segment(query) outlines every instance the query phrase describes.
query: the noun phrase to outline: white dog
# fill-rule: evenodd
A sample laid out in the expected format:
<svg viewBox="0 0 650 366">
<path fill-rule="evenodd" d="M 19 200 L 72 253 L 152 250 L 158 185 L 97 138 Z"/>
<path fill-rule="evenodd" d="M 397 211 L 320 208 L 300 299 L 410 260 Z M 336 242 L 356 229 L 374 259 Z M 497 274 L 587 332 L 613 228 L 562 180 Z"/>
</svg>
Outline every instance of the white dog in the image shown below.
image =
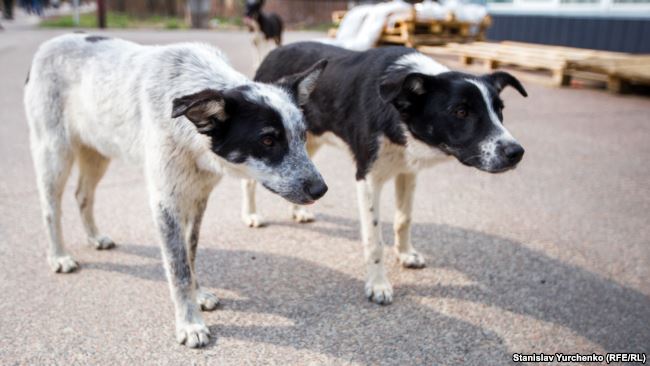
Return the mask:
<svg viewBox="0 0 650 366">
<path fill-rule="evenodd" d="M 138 45 L 124 40 L 76 34 L 58 37 L 43 44 L 36 54 L 26 83 L 24 99 L 30 130 L 31 146 L 49 246 L 48 261 L 53 271 L 66 273 L 76 269 L 78 264 L 64 248 L 61 227 L 61 196 L 73 162 L 78 161 L 79 180 L 76 196 L 89 242 L 99 250 L 114 247 L 113 241 L 99 232 L 93 218 L 94 191 L 111 158 L 120 158 L 141 164 L 145 172 L 154 219 L 160 233 L 163 259 L 176 311 L 176 333 L 178 341 L 190 347 L 204 346 L 208 341 L 209 332 L 199 310 L 213 310 L 218 302 L 217 297 L 199 286 L 193 268 L 201 219 L 211 190 L 223 175 L 229 173 L 258 180 L 267 188 L 294 203 L 311 203 L 325 194 L 327 187 L 308 158 L 305 148 L 305 123 L 297 104 L 305 104 L 326 62 L 320 62 L 299 76 L 277 86 L 253 82 L 232 68 L 217 49 L 202 44 L 182 44 L 155 47 Z"/>
</svg>

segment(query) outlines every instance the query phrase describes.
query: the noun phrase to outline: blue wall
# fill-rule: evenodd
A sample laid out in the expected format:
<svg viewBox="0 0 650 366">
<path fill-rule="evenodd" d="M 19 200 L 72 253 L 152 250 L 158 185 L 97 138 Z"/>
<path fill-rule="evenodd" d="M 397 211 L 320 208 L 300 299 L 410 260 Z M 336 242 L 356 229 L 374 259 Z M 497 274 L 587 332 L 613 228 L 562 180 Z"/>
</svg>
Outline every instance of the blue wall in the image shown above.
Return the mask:
<svg viewBox="0 0 650 366">
<path fill-rule="evenodd" d="M 636 53 L 650 53 L 650 19 L 631 19 L 596 17 L 573 17 L 563 16 L 492 14 L 493 22 L 487 33 L 488 39 L 497 41 L 508 40 L 595 49 Z"/>
</svg>

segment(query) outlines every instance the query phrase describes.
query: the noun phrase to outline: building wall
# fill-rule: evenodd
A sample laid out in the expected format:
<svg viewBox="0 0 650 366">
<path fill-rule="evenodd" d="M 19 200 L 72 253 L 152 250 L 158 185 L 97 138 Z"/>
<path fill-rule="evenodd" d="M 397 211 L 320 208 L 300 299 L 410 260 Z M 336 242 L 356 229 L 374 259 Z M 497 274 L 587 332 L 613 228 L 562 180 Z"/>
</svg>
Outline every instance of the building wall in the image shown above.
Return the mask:
<svg viewBox="0 0 650 366">
<path fill-rule="evenodd" d="M 107 10 L 123 13 L 126 13 L 134 16 L 143 17 L 154 15 L 167 16 L 175 16 L 182 15 L 184 12 L 185 1 L 181 0 L 106 0 Z"/>
<path fill-rule="evenodd" d="M 633 19 L 598 17 L 580 17 L 531 15 L 493 14 L 493 23 L 487 34 L 488 39 L 497 41 L 507 40 L 576 47 L 603 50 L 638 53 L 650 53 L 650 19 Z"/>
<path fill-rule="evenodd" d="M 266 0 L 265 11 L 274 12 L 281 16 L 285 23 L 291 25 L 310 25 L 322 23 L 331 22 L 331 13 L 336 10 L 346 10 L 348 6 L 349 0 Z"/>
</svg>

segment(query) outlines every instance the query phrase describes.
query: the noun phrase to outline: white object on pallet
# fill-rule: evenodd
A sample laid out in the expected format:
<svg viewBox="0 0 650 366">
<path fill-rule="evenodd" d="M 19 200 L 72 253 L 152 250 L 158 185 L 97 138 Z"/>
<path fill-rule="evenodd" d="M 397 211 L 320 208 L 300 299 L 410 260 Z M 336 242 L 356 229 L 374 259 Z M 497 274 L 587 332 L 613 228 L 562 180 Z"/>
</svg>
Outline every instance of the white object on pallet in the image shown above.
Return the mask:
<svg viewBox="0 0 650 366">
<path fill-rule="evenodd" d="M 391 15 L 403 15 L 408 16 L 412 10 L 411 5 L 401 0 L 395 0 L 390 2 L 371 5 L 358 6 L 350 10 L 343 19 L 337 33 L 337 37 L 333 40 L 329 39 L 321 40 L 322 42 L 353 50 L 366 50 L 371 48 L 377 43 L 388 20 Z"/>
<path fill-rule="evenodd" d="M 336 39 L 325 39 L 320 42 L 331 44 L 353 50 L 366 50 L 372 48 L 379 41 L 385 28 L 390 29 L 394 28 L 396 22 L 411 18 L 414 12 L 417 20 L 443 20 L 453 18 L 461 22 L 473 23 L 477 25 L 470 30 L 470 35 L 476 35 L 480 30 L 479 26 L 487 15 L 486 7 L 474 4 L 465 4 L 458 0 L 445 0 L 442 4 L 428 0 L 413 6 L 401 0 L 392 1 L 373 5 L 362 5 L 353 8 L 345 14 L 336 33 Z"/>
</svg>

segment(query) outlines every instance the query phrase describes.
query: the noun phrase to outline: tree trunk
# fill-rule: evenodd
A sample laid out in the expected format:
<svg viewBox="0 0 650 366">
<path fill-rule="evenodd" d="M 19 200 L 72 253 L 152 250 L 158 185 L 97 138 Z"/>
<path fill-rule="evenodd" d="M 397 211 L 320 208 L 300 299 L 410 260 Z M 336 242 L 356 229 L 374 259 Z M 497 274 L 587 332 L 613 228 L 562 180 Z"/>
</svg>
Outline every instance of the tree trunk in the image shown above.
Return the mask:
<svg viewBox="0 0 650 366">
<path fill-rule="evenodd" d="M 188 6 L 190 15 L 191 25 L 192 28 L 207 28 L 209 23 L 210 8 L 211 0 L 188 0 Z"/>
</svg>

